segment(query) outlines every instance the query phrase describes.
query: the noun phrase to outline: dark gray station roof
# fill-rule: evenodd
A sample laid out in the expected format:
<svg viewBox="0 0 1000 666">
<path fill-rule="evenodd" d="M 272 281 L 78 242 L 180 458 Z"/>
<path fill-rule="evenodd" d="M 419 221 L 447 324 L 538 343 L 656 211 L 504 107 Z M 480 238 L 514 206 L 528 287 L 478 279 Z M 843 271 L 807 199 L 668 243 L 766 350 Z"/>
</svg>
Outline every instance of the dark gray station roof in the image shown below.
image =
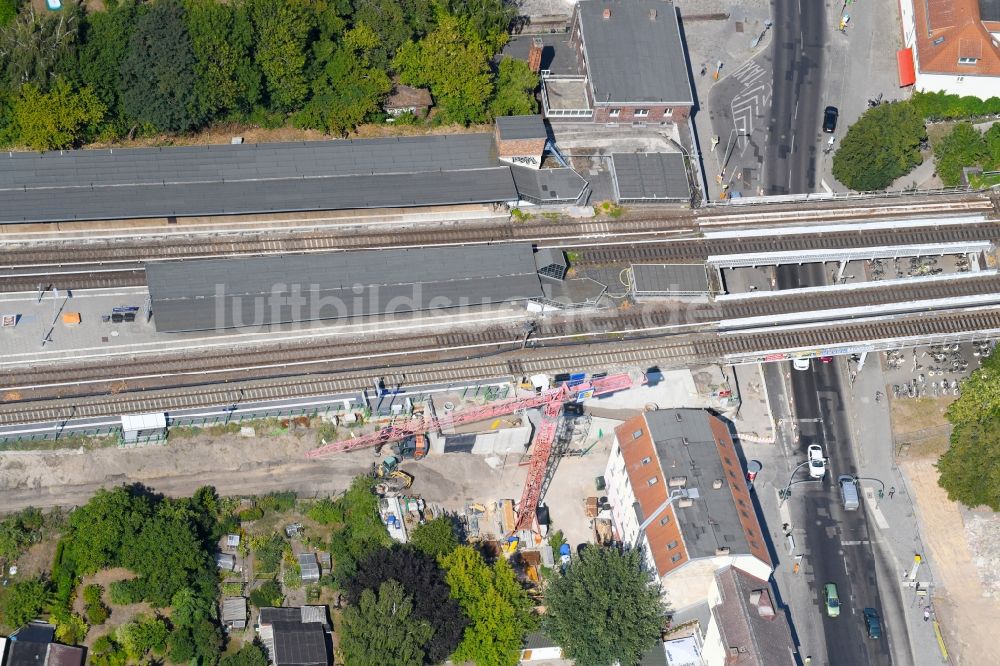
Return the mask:
<svg viewBox="0 0 1000 666">
<path fill-rule="evenodd" d="M 221 145 L 142 149 L 122 149 L 0 154 L 0 223 L 6 223 L 256 213 L 483 203 L 517 200 L 517 195 L 509 168 L 498 166 L 491 134 L 460 134 L 440 136 L 249 145 Z"/>
<path fill-rule="evenodd" d="M 612 158 L 613 184 L 617 200 L 627 202 L 677 201 L 686 200 L 691 196 L 686 168 L 683 156 L 679 153 L 614 153 Z"/>
<path fill-rule="evenodd" d="M 221 259 L 155 262 L 145 265 L 156 329 L 162 333 L 224 329 L 460 307 L 473 307 L 538 298 L 543 295 L 530 243 L 420 248 Z"/>
<path fill-rule="evenodd" d="M 633 289 L 636 296 L 649 295 L 700 295 L 709 293 L 709 286 L 705 264 L 633 264 L 631 268 L 633 277 Z"/>
<path fill-rule="evenodd" d="M 547 134 L 542 115 L 522 115 L 518 116 L 501 116 L 495 120 L 500 140 L 546 139 Z"/>
<path fill-rule="evenodd" d="M 580 0 L 577 5 L 583 34 L 587 67 L 596 103 L 602 104 L 656 102 L 688 106 L 693 104 L 693 96 L 674 3 L 661 0 Z M 604 10 L 610 10 L 610 18 L 604 18 Z"/>
</svg>

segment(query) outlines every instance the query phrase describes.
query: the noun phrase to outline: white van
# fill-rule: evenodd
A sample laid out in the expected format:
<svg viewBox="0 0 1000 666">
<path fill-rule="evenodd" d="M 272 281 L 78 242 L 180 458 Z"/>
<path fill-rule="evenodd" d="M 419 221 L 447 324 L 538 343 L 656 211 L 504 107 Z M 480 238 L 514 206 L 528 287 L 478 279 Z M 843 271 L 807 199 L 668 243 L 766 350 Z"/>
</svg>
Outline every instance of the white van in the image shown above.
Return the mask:
<svg viewBox="0 0 1000 666">
<path fill-rule="evenodd" d="M 853 476 L 847 475 L 842 475 L 838 477 L 838 482 L 840 487 L 844 509 L 848 511 L 853 511 L 859 509 L 859 496 L 856 482 Z"/>
</svg>

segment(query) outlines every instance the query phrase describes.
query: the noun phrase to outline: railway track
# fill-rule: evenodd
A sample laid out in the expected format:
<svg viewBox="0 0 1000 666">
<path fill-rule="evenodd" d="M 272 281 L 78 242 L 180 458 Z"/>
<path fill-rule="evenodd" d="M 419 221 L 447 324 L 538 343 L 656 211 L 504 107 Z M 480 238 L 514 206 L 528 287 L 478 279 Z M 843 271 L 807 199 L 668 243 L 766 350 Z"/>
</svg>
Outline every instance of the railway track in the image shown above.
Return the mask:
<svg viewBox="0 0 1000 666">
<path fill-rule="evenodd" d="M 345 341 L 342 337 L 322 339 L 307 338 L 275 344 L 256 343 L 242 347 L 224 347 L 222 352 L 182 352 L 144 356 L 125 352 L 109 359 L 57 362 L 45 367 L 12 367 L 0 372 L 0 390 L 27 399 L 92 394 L 96 392 L 145 390 L 188 384 L 212 376 L 218 381 L 240 380 L 249 373 L 276 376 L 339 363 L 346 367 L 373 363 L 377 358 L 396 359 L 419 355 L 428 359 L 441 359 L 443 349 L 475 356 L 518 348 L 522 343 L 523 329 L 518 321 L 509 325 L 459 329 L 446 332 L 400 337 Z M 622 311 L 600 312 L 583 317 L 539 321 L 532 340 L 601 335 L 623 339 L 659 328 L 662 335 L 699 330 L 713 330 L 720 321 L 916 301 L 940 300 L 943 309 L 951 306 L 951 299 L 986 294 L 1000 294 L 1000 275 L 991 273 L 950 280 L 921 281 L 881 286 L 873 282 L 869 287 L 803 294 L 767 294 L 739 300 L 724 300 L 711 303 L 653 302 Z"/>
<path fill-rule="evenodd" d="M 361 390 L 380 377 L 404 377 L 407 384 L 468 381 L 497 376 L 520 377 L 534 372 L 588 369 L 609 369 L 656 363 L 669 367 L 765 354 L 774 350 L 800 348 L 813 349 L 885 339 L 913 339 L 975 333 L 995 336 L 1000 329 L 1000 311 L 990 310 L 933 313 L 881 321 L 855 322 L 793 330 L 738 331 L 724 334 L 693 334 L 664 337 L 657 332 L 624 340 L 610 337 L 599 340 L 564 341 L 558 345 L 495 352 L 487 358 L 451 361 L 445 366 L 408 363 L 363 369 L 340 367 L 335 371 L 318 372 L 306 377 L 282 377 L 270 380 L 234 381 L 227 385 L 197 386 L 134 393 L 0 404 L 0 425 L 56 421 L 61 419 L 117 415 L 125 413 L 214 406 L 239 401 L 302 397 Z"/>
<path fill-rule="evenodd" d="M 21 253 L 16 250 L 4 253 L 4 268 L 0 270 L 0 292 L 29 291 L 50 285 L 65 289 L 107 288 L 145 285 L 143 260 L 306 252 L 342 249 L 484 242 L 533 241 L 572 252 L 572 264 L 578 267 L 636 263 L 700 262 L 713 255 L 746 254 L 794 250 L 847 249 L 866 247 L 1000 240 L 1000 223 L 895 229 L 825 232 L 791 236 L 728 238 L 666 238 L 649 232 L 617 230 L 612 235 L 607 223 L 592 223 L 590 240 L 581 230 L 583 225 L 552 225 L 544 229 L 556 231 L 548 236 L 516 225 L 475 230 L 490 237 L 456 237 L 456 230 L 418 231 L 409 236 L 402 232 L 389 236 L 326 236 L 272 240 L 236 239 L 209 244 L 202 240 L 164 246 L 128 248 L 73 248 L 70 254 L 63 258 L 64 248 L 53 248 L 51 252 L 36 249 Z M 602 234 L 611 234 L 615 240 L 595 242 Z M 132 250 L 138 251 L 141 257 L 120 258 Z"/>
</svg>

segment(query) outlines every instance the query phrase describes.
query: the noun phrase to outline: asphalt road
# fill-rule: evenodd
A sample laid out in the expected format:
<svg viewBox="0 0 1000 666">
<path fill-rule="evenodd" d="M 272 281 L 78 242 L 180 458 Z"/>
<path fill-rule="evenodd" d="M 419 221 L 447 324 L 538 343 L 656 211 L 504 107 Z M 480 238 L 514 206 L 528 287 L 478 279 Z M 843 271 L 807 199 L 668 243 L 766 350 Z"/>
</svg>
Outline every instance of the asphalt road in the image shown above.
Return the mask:
<svg viewBox="0 0 1000 666">
<path fill-rule="evenodd" d="M 821 130 L 823 103 L 822 77 L 824 50 L 828 33 L 832 30 L 828 25 L 824 4 L 807 0 L 774 0 L 772 16 L 775 20 L 772 46 L 773 66 L 773 80 L 769 122 L 769 135 L 764 162 L 764 187 L 768 195 L 813 192 L 817 189 L 817 153 L 821 148 Z"/>
<path fill-rule="evenodd" d="M 864 508 L 854 511 L 844 510 L 836 480 L 839 474 L 857 474 L 837 364 L 812 361 L 809 371 L 792 371 L 791 388 L 799 431 L 798 459 L 806 460 L 806 447 L 813 443 L 822 446 L 828 459 L 827 474 L 824 480 L 795 484 L 789 501 L 804 515 L 805 547 L 812 570 L 815 613 L 821 614 L 829 665 L 859 666 L 893 663 L 886 634 L 901 626 L 886 621 L 882 640 L 872 640 L 867 637 L 862 611 L 866 607 L 876 608 L 884 619 L 876 578 L 877 564 Z M 802 267 L 786 266 L 778 270 L 778 288 L 818 285 L 824 282 L 822 265 L 810 264 Z M 831 618 L 826 615 L 823 587 L 828 582 L 836 583 L 841 601 L 841 617 Z M 796 475 L 796 480 L 809 478 L 804 467 Z"/>
</svg>

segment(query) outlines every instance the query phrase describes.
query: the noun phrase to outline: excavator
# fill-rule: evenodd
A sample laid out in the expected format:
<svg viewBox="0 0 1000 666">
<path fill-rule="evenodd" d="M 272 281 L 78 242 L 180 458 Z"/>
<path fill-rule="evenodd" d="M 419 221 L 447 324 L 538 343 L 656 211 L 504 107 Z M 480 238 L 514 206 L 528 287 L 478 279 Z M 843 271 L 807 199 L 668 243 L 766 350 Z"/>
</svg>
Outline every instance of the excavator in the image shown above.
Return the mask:
<svg viewBox="0 0 1000 666">
<path fill-rule="evenodd" d="M 389 456 L 376 465 L 374 471 L 374 475 L 376 479 L 375 490 L 377 494 L 386 495 L 400 492 L 411 487 L 414 479 L 412 475 L 397 468 L 400 462 L 398 457 L 393 456 Z"/>
</svg>

